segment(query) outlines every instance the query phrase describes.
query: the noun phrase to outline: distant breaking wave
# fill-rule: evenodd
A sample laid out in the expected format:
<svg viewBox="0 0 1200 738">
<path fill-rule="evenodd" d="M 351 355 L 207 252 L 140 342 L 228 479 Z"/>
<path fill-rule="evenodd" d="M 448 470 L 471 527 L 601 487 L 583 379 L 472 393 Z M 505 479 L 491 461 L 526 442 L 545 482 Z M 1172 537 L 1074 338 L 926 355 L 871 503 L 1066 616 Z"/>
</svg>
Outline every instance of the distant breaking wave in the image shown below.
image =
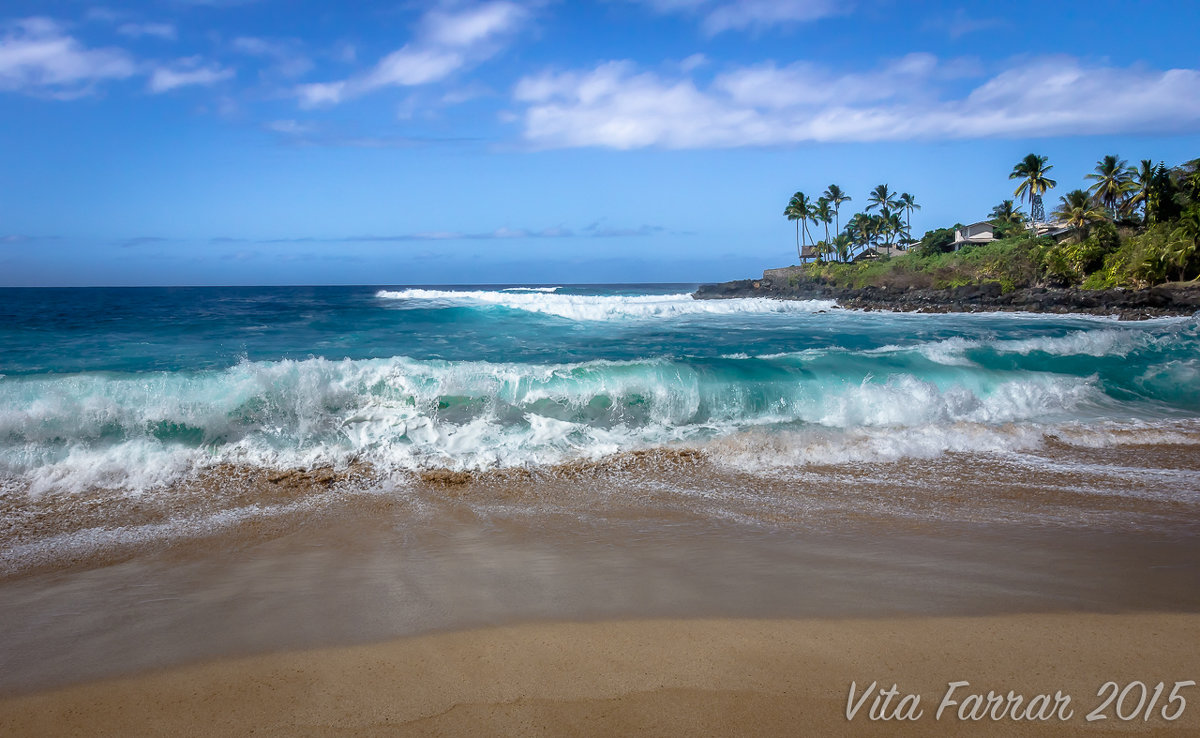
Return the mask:
<svg viewBox="0 0 1200 738">
<path fill-rule="evenodd" d="M 689 294 L 618 296 L 569 295 L 544 292 L 522 291 L 464 291 L 408 289 L 400 291 L 378 291 L 376 298 L 446 306 L 496 306 L 554 316 L 579 321 L 595 321 L 673 317 L 700 314 L 714 315 L 729 314 L 811 313 L 837 308 L 836 302 L 831 300 L 786 301 L 761 298 L 746 298 L 719 300 L 696 300 Z"/>
<path fill-rule="evenodd" d="M 553 293 L 558 291 L 562 287 L 558 286 L 553 287 L 513 287 L 505 288 L 501 291 L 508 292 L 519 292 L 542 293 Z"/>
</svg>

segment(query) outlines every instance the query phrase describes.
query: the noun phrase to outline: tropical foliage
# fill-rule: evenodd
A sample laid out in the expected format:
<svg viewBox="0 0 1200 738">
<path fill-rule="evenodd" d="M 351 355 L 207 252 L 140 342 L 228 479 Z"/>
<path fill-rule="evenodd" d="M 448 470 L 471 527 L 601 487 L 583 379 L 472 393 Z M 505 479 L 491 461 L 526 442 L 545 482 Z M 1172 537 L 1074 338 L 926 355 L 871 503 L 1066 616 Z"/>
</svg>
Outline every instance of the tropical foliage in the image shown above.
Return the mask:
<svg viewBox="0 0 1200 738">
<path fill-rule="evenodd" d="M 1010 174 L 1009 179 L 1021 180 L 1013 194 L 1023 200 L 1028 198 L 1031 206 L 1031 214 L 1034 222 L 1040 222 L 1045 220 L 1043 203 L 1042 198 L 1043 194 L 1057 185 L 1056 181 L 1045 176 L 1054 166 L 1047 164 L 1047 157 L 1031 153 L 1015 166 Z"/>
<path fill-rule="evenodd" d="M 1023 286 L 1078 286 L 1089 289 L 1148 286 L 1171 280 L 1200 280 L 1200 158 L 1171 168 L 1146 158 L 1131 166 L 1117 155 L 1105 155 L 1084 178 L 1086 185 L 1061 195 L 1048 223 L 1042 197 L 1059 183 L 1047 175 L 1054 168 L 1045 156 L 1030 153 L 1014 166 L 1008 178 L 1019 181 L 1013 195 L 992 208 L 989 219 L 997 240 L 981 245 L 967 245 L 956 251 L 956 231 L 963 225 L 929 230 L 918 241 L 912 238 L 911 218 L 920 207 L 911 193 L 896 193 L 886 184 L 875 186 L 865 198 L 865 208 L 841 224 L 840 207 L 852 199 L 837 185 L 830 185 L 815 203 L 799 191 L 792 197 L 784 214 L 797 222 L 797 249 L 808 242 L 808 222 L 824 229 L 825 238 L 813 245 L 814 262 L 807 267 L 810 277 L 844 286 L 946 287 L 993 282 L 1008 290 Z M 1027 202 L 1031 208 L 1028 216 L 1018 204 Z"/>
<path fill-rule="evenodd" d="M 1058 218 L 1070 226 L 1077 236 L 1086 236 L 1088 230 L 1093 223 L 1105 220 L 1104 212 L 1097 208 L 1092 198 L 1085 191 L 1077 189 L 1068 193 L 1060 198 L 1060 204 L 1053 214 Z"/>
<path fill-rule="evenodd" d="M 1088 189 L 1094 199 L 1105 207 L 1109 218 L 1115 218 L 1119 212 L 1125 211 L 1135 190 L 1135 185 L 1133 181 L 1134 170 L 1128 166 L 1126 161 L 1114 155 L 1108 155 L 1098 162 L 1094 172 L 1084 176 L 1094 182 Z"/>
</svg>

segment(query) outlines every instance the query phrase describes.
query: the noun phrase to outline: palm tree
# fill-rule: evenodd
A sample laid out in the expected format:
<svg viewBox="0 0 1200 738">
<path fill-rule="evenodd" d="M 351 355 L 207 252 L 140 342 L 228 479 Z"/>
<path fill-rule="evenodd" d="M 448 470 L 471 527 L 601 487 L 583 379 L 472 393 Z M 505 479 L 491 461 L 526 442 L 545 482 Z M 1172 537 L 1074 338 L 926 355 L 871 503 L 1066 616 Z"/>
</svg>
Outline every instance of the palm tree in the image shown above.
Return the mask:
<svg viewBox="0 0 1200 738">
<path fill-rule="evenodd" d="M 1000 204 L 994 207 L 991 212 L 991 219 L 994 224 L 1018 225 L 1024 223 L 1027 217 L 1020 209 L 1016 208 L 1013 200 L 1003 200 Z"/>
<path fill-rule="evenodd" d="M 1134 186 L 1127 204 L 1131 213 L 1140 205 L 1143 209 L 1143 223 L 1147 223 L 1149 215 L 1148 201 L 1155 175 L 1156 168 L 1152 160 L 1140 160 L 1140 165 L 1133 173 Z"/>
<path fill-rule="evenodd" d="M 902 193 L 898 199 L 899 206 L 906 212 L 906 226 L 905 235 L 907 239 L 911 240 L 911 213 L 915 210 L 920 210 L 921 206 L 916 203 L 914 196 L 908 193 Z"/>
<path fill-rule="evenodd" d="M 897 205 L 894 194 L 889 189 L 887 184 L 883 184 L 875 187 L 871 192 L 868 198 L 868 204 L 866 210 L 869 211 L 877 207 L 883 210 L 887 210 L 894 209 Z"/>
<path fill-rule="evenodd" d="M 1064 221 L 1076 231 L 1077 237 L 1080 237 L 1086 233 L 1091 223 L 1103 220 L 1105 215 L 1096 208 L 1093 200 L 1087 192 L 1078 189 L 1068 193 L 1060 198 L 1060 204 L 1053 214 Z"/>
<path fill-rule="evenodd" d="M 872 214 L 865 216 L 865 235 L 867 235 L 869 244 L 873 247 L 877 246 L 877 240 L 883 232 L 883 216 Z"/>
<path fill-rule="evenodd" d="M 802 263 L 804 258 L 801 243 L 801 226 L 804 226 L 804 245 L 807 246 L 807 229 L 806 222 L 809 215 L 810 206 L 808 197 L 804 193 L 797 191 L 791 198 L 783 213 L 789 221 L 796 221 L 798 257 Z"/>
<path fill-rule="evenodd" d="M 850 241 L 852 246 L 858 247 L 864 242 L 865 238 L 863 227 L 862 214 L 857 214 L 849 219 L 847 226 L 844 232 Z"/>
<path fill-rule="evenodd" d="M 1179 268 L 1180 272 L 1179 281 L 1184 281 L 1188 264 L 1200 248 L 1200 208 L 1194 207 L 1184 213 L 1179 221 L 1179 225 L 1171 234 L 1167 245 L 1168 257 L 1173 264 Z"/>
<path fill-rule="evenodd" d="M 830 207 L 830 201 L 824 197 L 820 197 L 810 211 L 810 219 L 815 223 L 823 224 L 825 231 L 825 241 L 829 243 L 829 230 L 828 226 L 833 220 L 834 211 Z"/>
<path fill-rule="evenodd" d="M 834 210 L 835 224 L 835 230 L 840 232 L 840 205 L 844 203 L 852 200 L 852 198 L 844 193 L 837 184 L 831 184 L 826 190 L 823 196 L 832 206 Z"/>
<path fill-rule="evenodd" d="M 836 258 L 840 261 L 845 262 L 849 262 L 852 244 L 852 240 L 849 234 L 844 232 L 837 235 L 833 240 L 832 244 Z"/>
<path fill-rule="evenodd" d="M 1052 169 L 1054 165 L 1047 165 L 1047 157 L 1031 153 L 1015 166 L 1008 178 L 1022 180 L 1013 194 L 1024 200 L 1027 196 L 1030 201 L 1032 220 L 1036 223 L 1045 221 L 1045 216 L 1042 195 L 1057 184 L 1055 180 L 1049 178 L 1045 175 Z"/>
<path fill-rule="evenodd" d="M 1119 205 L 1131 191 L 1133 171 L 1127 166 L 1127 162 L 1114 155 L 1107 155 L 1097 163 L 1094 173 L 1085 175 L 1086 179 L 1093 180 L 1094 184 L 1088 190 L 1106 209 L 1111 217 L 1115 218 Z"/>
<path fill-rule="evenodd" d="M 885 217 L 884 225 L 886 230 L 890 235 L 890 244 L 895 245 L 899 240 L 899 235 L 905 232 L 903 223 L 898 212 L 893 213 L 888 213 Z"/>
</svg>

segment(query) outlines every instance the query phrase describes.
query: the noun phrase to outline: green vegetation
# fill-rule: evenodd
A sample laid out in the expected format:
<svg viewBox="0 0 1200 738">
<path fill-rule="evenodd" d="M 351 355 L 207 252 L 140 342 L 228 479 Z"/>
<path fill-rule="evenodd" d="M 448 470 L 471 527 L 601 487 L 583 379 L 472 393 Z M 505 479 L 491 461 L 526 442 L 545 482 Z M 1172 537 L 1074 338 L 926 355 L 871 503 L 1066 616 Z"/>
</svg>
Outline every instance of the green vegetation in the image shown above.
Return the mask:
<svg viewBox="0 0 1200 738">
<path fill-rule="evenodd" d="M 1015 166 L 1010 174 L 1009 179 L 1021 180 L 1013 194 L 1024 199 L 1028 196 L 1031 206 L 1032 219 L 1036 222 L 1044 220 L 1044 211 L 1042 195 L 1058 183 L 1054 180 L 1049 178 L 1045 175 L 1054 166 L 1046 164 L 1048 158 L 1031 153 Z"/>
<path fill-rule="evenodd" d="M 841 287 L 944 288 L 997 283 L 1003 293 L 1027 286 L 1102 288 L 1142 288 L 1170 281 L 1200 281 L 1200 158 L 1172 168 L 1143 159 L 1135 168 L 1116 155 L 1105 156 L 1085 178 L 1091 182 L 1087 189 L 1075 189 L 1061 196 L 1053 214 L 1055 221 L 1046 224 L 1042 196 L 1058 184 L 1046 174 L 1053 168 L 1042 155 L 1030 154 L 1015 166 L 1009 178 L 1019 181 L 1013 196 L 1029 203 L 1034 217 L 1027 216 L 1012 199 L 1003 200 L 991 210 L 990 220 L 996 240 L 955 249 L 956 232 L 962 225 L 930 230 L 918 241 L 911 238 L 910 213 L 919 208 L 911 194 L 896 194 L 885 184 L 874 188 L 866 199 L 866 211 L 855 214 L 840 229 L 840 206 L 851 199 L 834 184 L 815 203 L 798 191 L 784 214 L 797 222 L 798 250 L 802 225 L 807 246 L 807 222 L 824 225 L 825 237 L 802 254 L 814 260 L 805 267 L 808 278 Z M 829 228 L 831 219 L 839 225 L 831 239 Z"/>
<path fill-rule="evenodd" d="M 842 230 L 840 222 L 840 206 L 852 199 L 836 185 L 830 185 L 816 202 L 800 191 L 793 194 L 782 214 L 790 221 L 796 221 L 797 252 L 802 262 L 812 257 L 818 264 L 830 259 L 847 264 L 867 252 L 876 253 L 881 246 L 890 251 L 914 243 L 908 221 L 901 219 L 901 213 L 906 214 L 910 222 L 912 211 L 921 209 L 912 194 L 904 193 L 897 196 L 886 183 L 876 187 L 870 194 L 866 211 L 855 214 Z M 812 244 L 812 249 L 808 248 L 808 226 L 810 222 L 816 226 L 824 226 L 825 238 Z M 832 222 L 835 226 L 832 238 L 829 226 Z"/>
</svg>

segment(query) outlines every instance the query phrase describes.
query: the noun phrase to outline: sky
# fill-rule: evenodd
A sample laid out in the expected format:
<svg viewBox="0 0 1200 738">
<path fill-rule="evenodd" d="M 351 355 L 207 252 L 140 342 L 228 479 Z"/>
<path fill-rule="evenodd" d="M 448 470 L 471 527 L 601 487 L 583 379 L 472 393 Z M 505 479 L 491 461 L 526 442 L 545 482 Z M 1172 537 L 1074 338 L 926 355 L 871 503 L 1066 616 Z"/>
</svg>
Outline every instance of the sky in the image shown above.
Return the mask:
<svg viewBox="0 0 1200 738">
<path fill-rule="evenodd" d="M 781 214 L 793 191 L 816 196 L 834 183 L 853 196 L 842 216 L 854 213 L 877 183 L 916 196 L 913 232 L 985 218 L 993 205 L 1012 196 L 1011 166 L 1029 152 L 1048 156 L 1060 185 L 1047 196 L 1048 209 L 1106 154 L 1177 164 L 1200 156 L 1200 2 L 897 2 L 893 0 L 447 0 L 334 3 L 303 0 L 5 0 L 0 7 L 0 286 L 701 282 L 748 277 L 796 261 L 794 227 Z"/>
</svg>

